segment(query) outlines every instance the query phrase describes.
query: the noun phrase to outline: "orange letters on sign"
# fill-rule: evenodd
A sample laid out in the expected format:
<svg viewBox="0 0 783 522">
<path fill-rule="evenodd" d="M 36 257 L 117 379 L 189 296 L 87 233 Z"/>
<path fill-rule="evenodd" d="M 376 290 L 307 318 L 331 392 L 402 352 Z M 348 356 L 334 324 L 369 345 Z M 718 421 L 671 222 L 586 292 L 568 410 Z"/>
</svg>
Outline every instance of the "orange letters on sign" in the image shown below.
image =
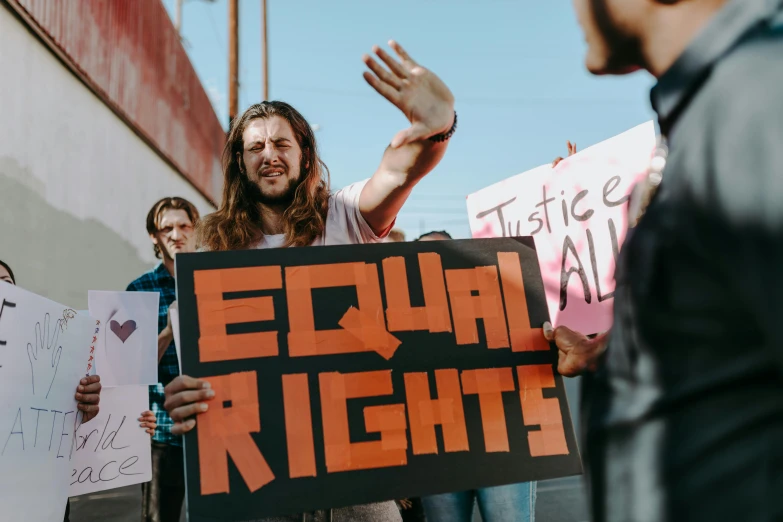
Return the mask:
<svg viewBox="0 0 783 522">
<path fill-rule="evenodd" d="M 382 263 L 387 303 L 387 318 L 390 331 L 414 331 L 427 330 L 431 332 L 451 332 L 451 321 L 441 261 L 439 255 L 435 253 L 419 253 L 418 255 L 425 306 L 421 307 L 411 307 L 407 274 L 403 257 L 385 258 Z"/>
<path fill-rule="evenodd" d="M 509 348 L 509 343 L 502 297 L 498 280 L 497 269 L 493 266 L 486 266 L 469 269 L 450 269 L 445 271 L 454 323 L 457 344 L 475 344 L 479 343 L 476 321 L 479 317 L 483 319 L 488 348 Z M 471 291 L 478 291 L 479 296 L 472 296 Z"/>
<path fill-rule="evenodd" d="M 283 393 L 290 478 L 316 477 L 316 467 L 309 387 L 307 374 L 282 375 Z"/>
<path fill-rule="evenodd" d="M 509 447 L 502 392 L 515 390 L 511 368 L 495 368 L 491 369 L 467 370 L 462 372 L 463 394 L 478 394 L 484 433 L 486 452 L 509 452 Z"/>
<path fill-rule="evenodd" d="M 525 426 L 540 425 L 542 430 L 527 433 L 532 457 L 542 456 L 569 454 L 559 402 L 557 398 L 543 398 L 542 388 L 555 388 L 554 374 L 550 365 L 517 366 L 518 377 L 520 384 L 520 394 L 523 417 Z"/>
<path fill-rule="evenodd" d="M 393 393 L 391 370 L 383 370 L 345 374 L 335 372 L 319 374 L 326 465 L 329 473 L 404 465 L 407 463 L 407 444 L 404 405 L 400 404 L 366 407 L 364 410 L 366 431 L 371 432 L 381 432 L 381 441 L 351 443 L 349 433 L 347 399 L 388 395 Z"/>
<path fill-rule="evenodd" d="M 412 444 L 414 454 L 436 454 L 438 450 L 434 426 L 440 424 L 442 428 L 445 452 L 469 451 L 469 447 L 459 377 L 456 369 L 435 370 L 438 399 L 431 399 L 427 372 L 404 374 Z"/>
<path fill-rule="evenodd" d="M 369 351 L 375 351 L 388 360 L 401 343 L 386 330 L 378 273 L 375 264 L 356 263 L 346 263 L 291 267 L 286 267 L 286 288 L 290 331 L 288 335 L 289 355 L 293 357 L 351 353 Z M 315 330 L 312 296 L 312 289 L 336 287 L 355 285 L 360 309 L 352 308 L 347 311 L 339 323 L 342 329 Z"/>
<path fill-rule="evenodd" d="M 527 351 L 548 351 L 550 348 L 549 344 L 543 336 L 541 328 L 531 328 L 519 255 L 515 252 L 498 252 L 498 264 L 500 271 L 511 341 L 512 352 Z"/>
<path fill-rule="evenodd" d="M 260 431 L 259 407 L 256 372 L 252 371 L 205 378 L 215 392 L 215 397 L 210 403 L 210 409 L 198 417 L 197 432 L 201 487 L 201 495 L 229 493 L 228 456 L 230 455 L 250 491 L 254 492 L 273 480 L 275 476 L 250 435 Z"/>
<path fill-rule="evenodd" d="M 272 296 L 227 300 L 223 299 L 223 293 L 256 290 L 270 290 L 282 288 L 282 274 L 280 265 L 259 267 L 207 270 L 194 271 L 194 287 L 197 303 L 200 334 L 199 343 L 199 358 L 201 362 L 208 362 L 274 356 L 278 355 L 277 331 L 227 335 L 226 324 L 275 320 Z"/>
</svg>

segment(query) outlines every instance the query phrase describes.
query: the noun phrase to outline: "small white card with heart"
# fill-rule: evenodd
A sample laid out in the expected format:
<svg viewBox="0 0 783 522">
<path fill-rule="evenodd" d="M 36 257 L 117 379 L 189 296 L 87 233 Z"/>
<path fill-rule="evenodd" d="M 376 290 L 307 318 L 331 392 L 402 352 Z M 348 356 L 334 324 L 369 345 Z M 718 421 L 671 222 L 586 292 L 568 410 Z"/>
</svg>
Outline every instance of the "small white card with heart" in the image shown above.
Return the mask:
<svg viewBox="0 0 783 522">
<path fill-rule="evenodd" d="M 90 290 L 88 296 L 89 313 L 91 317 L 100 321 L 101 325 L 96 351 L 96 368 L 102 384 L 107 387 L 130 385 L 149 385 L 158 383 L 158 347 L 157 349 L 159 292 L 129 292 L 95 291 Z"/>
</svg>

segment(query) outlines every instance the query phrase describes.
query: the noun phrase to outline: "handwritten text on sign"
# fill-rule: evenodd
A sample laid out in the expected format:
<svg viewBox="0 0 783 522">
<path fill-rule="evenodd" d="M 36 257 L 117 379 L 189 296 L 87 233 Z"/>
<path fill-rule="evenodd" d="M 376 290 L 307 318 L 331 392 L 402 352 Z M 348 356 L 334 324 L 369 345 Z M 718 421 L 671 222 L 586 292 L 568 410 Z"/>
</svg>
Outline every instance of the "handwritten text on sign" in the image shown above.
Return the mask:
<svg viewBox="0 0 783 522">
<path fill-rule="evenodd" d="M 47 522 L 62 519 L 68 494 L 68 476 L 73 450 L 74 431 L 82 416 L 78 413 L 74 393 L 87 365 L 90 343 L 94 330 L 93 320 L 61 305 L 4 282 L 0 287 L 0 504 L 3 510 L 2 520 L 21 520 L 33 522 Z"/>
<path fill-rule="evenodd" d="M 140 413 L 149 408 L 148 386 L 140 385 L 128 385 L 112 388 L 106 387 L 101 390 L 100 414 L 86 424 L 81 424 L 77 427 L 71 467 L 69 496 L 74 496 L 151 481 L 151 454 L 150 437 L 136 420 Z"/>
<path fill-rule="evenodd" d="M 615 262 L 627 228 L 627 202 L 633 186 L 645 173 L 655 146 L 654 128 L 651 121 L 563 160 L 555 169 L 545 165 L 495 184 L 469 196 L 467 203 L 473 238 L 521 236 L 531 235 L 535 238 L 550 316 L 556 325 L 564 325 L 585 333 L 596 333 L 611 327 Z"/>
<path fill-rule="evenodd" d="M 532 242 L 501 240 L 438 242 L 200 254 L 178 258 L 178 293 L 184 373 L 208 380 L 217 394 L 207 413 L 199 416 L 196 434 L 186 439 L 190 517 L 227 512 L 240 519 L 546 478 L 580 472 L 562 382 L 552 371 L 556 355 L 536 326 L 547 320 L 543 292 Z"/>
</svg>

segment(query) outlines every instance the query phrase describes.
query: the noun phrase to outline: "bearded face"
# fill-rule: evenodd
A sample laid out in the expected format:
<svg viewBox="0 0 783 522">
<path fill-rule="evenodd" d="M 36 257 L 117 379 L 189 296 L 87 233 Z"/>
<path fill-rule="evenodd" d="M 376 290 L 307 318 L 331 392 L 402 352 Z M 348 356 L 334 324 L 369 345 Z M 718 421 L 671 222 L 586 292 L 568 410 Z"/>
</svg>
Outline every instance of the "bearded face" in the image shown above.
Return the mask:
<svg viewBox="0 0 783 522">
<path fill-rule="evenodd" d="M 279 116 L 274 116 L 266 119 L 259 118 L 249 121 L 243 133 L 243 142 L 242 163 L 251 193 L 262 204 L 278 206 L 290 204 L 293 200 L 294 194 L 302 179 L 302 170 L 301 166 L 302 152 L 291 126 L 285 119 Z"/>
</svg>

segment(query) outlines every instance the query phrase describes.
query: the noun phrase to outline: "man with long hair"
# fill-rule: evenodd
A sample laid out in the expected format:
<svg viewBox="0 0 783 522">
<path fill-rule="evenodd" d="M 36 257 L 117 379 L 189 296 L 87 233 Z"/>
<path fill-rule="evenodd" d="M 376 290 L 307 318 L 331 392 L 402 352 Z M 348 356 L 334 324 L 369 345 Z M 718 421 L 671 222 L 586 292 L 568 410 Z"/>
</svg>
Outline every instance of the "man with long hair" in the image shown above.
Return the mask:
<svg viewBox="0 0 783 522">
<path fill-rule="evenodd" d="M 434 73 L 419 65 L 393 40 L 390 45 L 399 57 L 400 62 L 376 46 L 373 50 L 388 69 L 366 54 L 363 59 L 370 70 L 364 73 L 365 80 L 379 93 L 401 110 L 412 125 L 395 136 L 383 154 L 379 168 L 370 179 L 332 193 L 329 186 L 328 170 L 319 156 L 313 131 L 302 115 L 287 103 L 272 101 L 254 105 L 233 122 L 223 156 L 224 186 L 222 203 L 218 211 L 205 218 L 199 232 L 202 248 L 213 251 L 255 248 L 372 243 L 381 241 L 392 227 L 399 211 L 415 185 L 438 164 L 456 127 L 453 94 Z M 205 411 L 214 394 L 206 382 L 182 375 L 166 387 L 166 408 L 174 420 L 173 433 L 184 433 L 194 428 L 196 414 Z M 336 521 L 399 522 L 400 515 L 394 501 L 332 510 Z M 269 520 L 302 520 L 301 515 Z M 315 519 L 322 520 L 326 514 L 318 513 Z"/>
<path fill-rule="evenodd" d="M 357 183 L 335 193 L 330 192 L 328 170 L 319 155 L 313 130 L 301 114 L 288 104 L 276 101 L 254 104 L 233 122 L 223 154 L 224 184 L 222 203 L 218 211 L 205 218 L 199 235 L 203 249 L 210 250 L 362 243 L 378 241 L 390 230 L 401 207 L 418 181 L 435 167 L 445 153 L 448 139 L 456 126 L 453 95 L 436 75 L 415 63 L 398 44 L 391 43 L 402 60 L 398 62 L 377 46 L 374 51 L 390 67 L 389 72 L 367 55 L 363 58 L 373 73 L 365 72 L 366 81 L 410 118 L 411 127 L 397 134 L 384 154 L 379 168 L 369 180 Z"/>
</svg>

